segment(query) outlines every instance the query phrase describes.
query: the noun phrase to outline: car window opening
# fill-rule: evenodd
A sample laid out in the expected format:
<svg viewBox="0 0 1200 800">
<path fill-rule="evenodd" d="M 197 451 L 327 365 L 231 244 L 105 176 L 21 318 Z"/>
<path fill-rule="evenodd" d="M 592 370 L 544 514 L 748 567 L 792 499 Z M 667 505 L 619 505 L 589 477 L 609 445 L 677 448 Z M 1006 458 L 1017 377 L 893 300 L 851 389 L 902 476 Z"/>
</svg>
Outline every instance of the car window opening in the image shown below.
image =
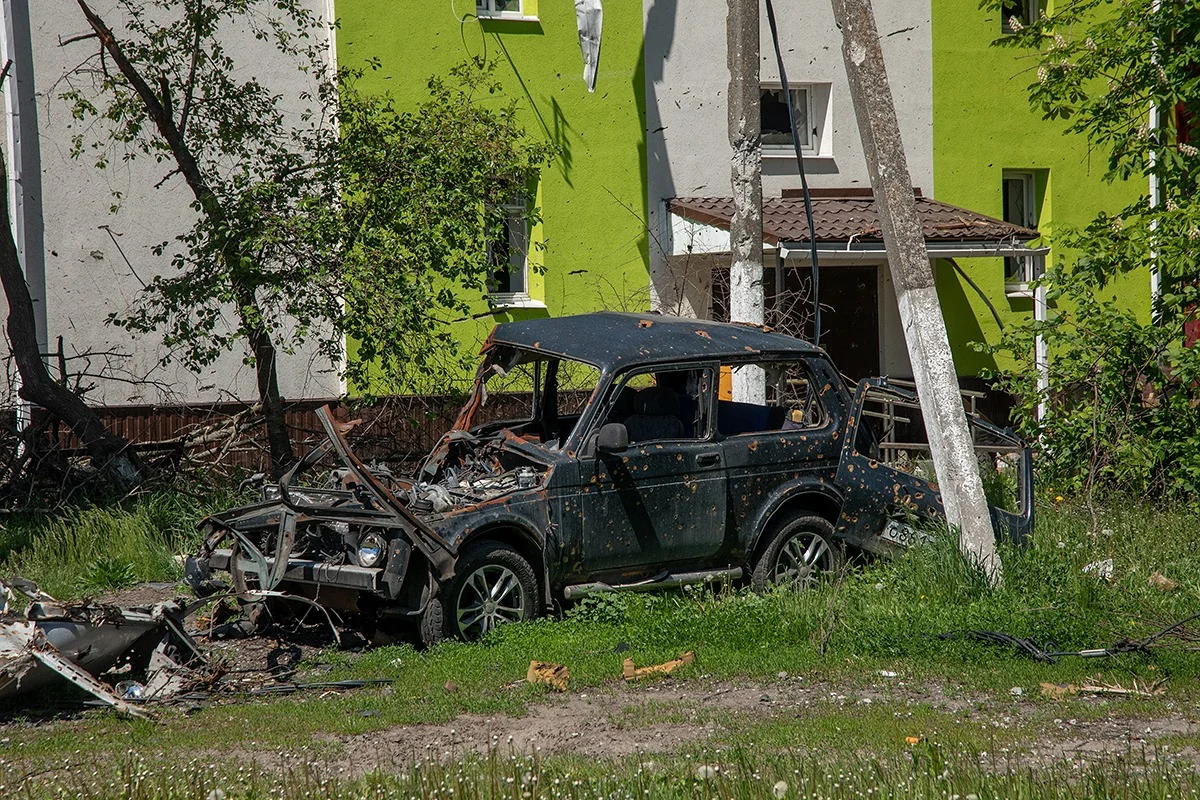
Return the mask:
<svg viewBox="0 0 1200 800">
<path fill-rule="evenodd" d="M 827 417 L 806 364 L 801 361 L 767 361 L 721 365 L 717 410 L 717 428 L 722 437 L 776 431 L 787 431 L 819 428 L 825 425 Z M 735 401 L 733 397 L 734 374 L 746 368 L 762 369 L 765 379 L 765 400 L 763 404 Z"/>
<path fill-rule="evenodd" d="M 483 437 L 505 430 L 549 449 L 560 449 L 570 436 L 599 381 L 600 371 L 589 364 L 546 356 L 512 348 L 496 348 L 489 357 L 490 369 L 484 371 L 479 388 L 480 410 L 473 421 L 472 432 Z"/>
<path fill-rule="evenodd" d="M 605 418 L 605 423 L 621 423 L 627 428 L 630 444 L 666 440 L 695 440 L 707 438 L 710 427 L 709 397 L 711 384 L 710 371 L 706 369 L 639 371 L 618 380 L 615 397 Z"/>
</svg>

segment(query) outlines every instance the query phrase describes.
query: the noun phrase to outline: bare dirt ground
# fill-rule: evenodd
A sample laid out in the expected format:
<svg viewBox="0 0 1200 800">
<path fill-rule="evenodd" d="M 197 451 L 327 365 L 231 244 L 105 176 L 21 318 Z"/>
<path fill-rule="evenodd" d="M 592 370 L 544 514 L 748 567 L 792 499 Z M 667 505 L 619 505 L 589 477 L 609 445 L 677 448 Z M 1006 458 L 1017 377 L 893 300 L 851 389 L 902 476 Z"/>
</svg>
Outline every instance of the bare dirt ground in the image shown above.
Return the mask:
<svg viewBox="0 0 1200 800">
<path fill-rule="evenodd" d="M 1034 765 L 1156 750 L 1164 739 L 1197 735 L 1200 725 L 1174 709 L 1153 718 L 1127 715 L 1097 697 L 1050 705 L 1028 698 L 997 698 L 984 694 L 947 693 L 941 684 L 913 686 L 902 682 L 852 690 L 826 683 L 809 683 L 800 678 L 786 678 L 770 684 L 739 685 L 673 681 L 649 685 L 617 686 L 550 696 L 522 717 L 463 715 L 448 723 L 404 726 L 354 736 L 330 737 L 340 755 L 332 757 L 330 765 L 340 773 L 356 775 L 390 765 L 407 765 L 422 759 L 453 760 L 468 754 L 568 755 L 587 758 L 618 759 L 635 755 L 676 754 L 695 746 L 719 744 L 732 733 L 762 723 L 820 717 L 831 712 L 854 716 L 857 709 L 883 704 L 889 708 L 923 706 L 959 717 L 964 724 L 1004 729 L 1036 726 L 1037 734 L 1014 747 L 1011 762 Z M 1200 753 L 1190 746 L 1175 747 L 1171 755 L 1200 765 Z M 1081 715 L 1103 701 L 1112 713 Z"/>
<path fill-rule="evenodd" d="M 1200 766 L 1200 730 L 1191 701 L 1174 703 L 1168 697 L 1148 705 L 1117 698 L 1077 696 L 1058 703 L 1037 696 L 1037 686 L 1018 696 L 1005 691 L 971 692 L 939 679 L 914 682 L 893 674 L 868 674 L 845 685 L 781 673 L 772 681 L 724 682 L 669 678 L 627 684 L 617 679 L 601 686 L 548 694 L 519 716 L 464 714 L 447 723 L 397 726 L 351 736 L 320 734 L 296 745 L 295 759 L 318 759 L 340 775 L 357 775 L 379 769 L 402 768 L 424 759 L 449 761 L 473 754 L 561 755 L 590 759 L 650 758 L 725 747 L 740 737 L 754 741 L 754 728 L 774 724 L 804 726 L 836 738 L 839 724 L 858 731 L 857 743 L 833 743 L 837 753 L 879 755 L 897 751 L 907 734 L 925 736 L 922 723 L 941 728 L 930 736 L 953 747 L 960 742 L 996 741 L 1002 744 L 1007 762 L 1034 766 L 1065 761 L 1083 761 L 1138 752 L 1164 753 Z M 227 680 L 245 689 L 290 679 L 289 667 L 317 655 L 329 632 L 311 625 L 308 637 L 217 639 L 203 642 L 225 666 Z M 175 597 L 176 586 L 164 583 L 127 590 L 97 600 L 125 605 L 148 605 Z M 275 752 L 270 757 L 235 745 L 233 751 L 212 755 L 253 763 L 269 772 L 296 760 Z M 0 736 L 20 736 L 21 725 L 53 723 L 61 708 L 15 721 L 0 710 Z M 821 748 L 820 733 L 770 745 Z M 379 702 L 386 703 L 391 691 L 384 689 Z M 237 703 L 237 698 L 227 697 L 213 702 Z"/>
</svg>

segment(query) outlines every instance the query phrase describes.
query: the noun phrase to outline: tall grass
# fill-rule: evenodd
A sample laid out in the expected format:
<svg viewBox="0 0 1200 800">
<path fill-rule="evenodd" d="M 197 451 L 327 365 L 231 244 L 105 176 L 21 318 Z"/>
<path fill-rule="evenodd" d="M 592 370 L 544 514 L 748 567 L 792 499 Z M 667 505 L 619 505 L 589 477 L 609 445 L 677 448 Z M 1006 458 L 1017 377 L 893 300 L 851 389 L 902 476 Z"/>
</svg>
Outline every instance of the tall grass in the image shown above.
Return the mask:
<svg viewBox="0 0 1200 800">
<path fill-rule="evenodd" d="M 1001 546 L 1005 581 L 996 589 L 961 555 L 955 540 L 945 535 L 892 561 L 878 561 L 854 568 L 843 578 L 802 593 L 783 589 L 761 597 L 744 592 L 699 591 L 651 596 L 614 595 L 575 607 L 576 618 L 618 629 L 617 636 L 634 645 L 661 652 L 704 644 L 738 662 L 740 652 L 764 658 L 764 672 L 776 661 L 792 659 L 817 644 L 831 655 L 858 658 L 948 657 L 975 658 L 989 646 L 940 638 L 941 634 L 980 629 L 1001 631 L 1060 649 L 1078 649 L 1110 645 L 1121 638 L 1142 638 L 1162 625 L 1200 610 L 1200 527 L 1193 509 L 1164 510 L 1127 504 L 1102 514 L 1099 529 L 1093 530 L 1090 516 L 1081 510 L 1058 504 L 1043 511 L 1028 547 Z M 1111 558 L 1114 566 L 1111 581 L 1083 570 L 1089 563 Z M 1179 584 L 1174 591 L 1165 591 L 1148 581 L 1158 571 Z"/>
<path fill-rule="evenodd" d="M 196 547 L 195 523 L 206 513 L 231 501 L 228 493 L 196 498 L 180 492 L 164 490 L 136 498 L 118 506 L 73 508 L 52 516 L 31 516 L 0 521 L 0 576 L 20 575 L 38 583 L 47 593 L 63 599 L 84 596 L 148 581 L 174 580 L 183 574 L 175 557 Z"/>
<path fill-rule="evenodd" d="M 888 761 L 822 756 L 795 751 L 767 753 L 743 749 L 702 754 L 700 758 L 630 758 L 623 761 L 508 755 L 468 756 L 456 764 L 429 759 L 401 764 L 381 764 L 379 770 L 360 778 L 346 778 L 317 761 L 281 764 L 278 772 L 242 767 L 237 770 L 196 761 L 172 765 L 149 763 L 130 755 L 121 769 L 106 779 L 85 770 L 66 782 L 58 775 L 18 785 L 16 796 L 33 799 L 68 796 L 89 800 L 224 800 L 265 798 L 351 800 L 365 799 L 430 800 L 437 798 L 461 800 L 569 800 L 658 798 L 744 800 L 883 798 L 939 798 L 1106 799 L 1118 796 L 1130 800 L 1196 797 L 1200 779 L 1191 764 L 1177 763 L 1159 753 L 1132 752 L 1089 761 L 1023 765 L 981 754 L 944 752 L 935 746 L 922 745 L 903 758 Z M 6 778 L 0 765 L 0 788 Z"/>
</svg>

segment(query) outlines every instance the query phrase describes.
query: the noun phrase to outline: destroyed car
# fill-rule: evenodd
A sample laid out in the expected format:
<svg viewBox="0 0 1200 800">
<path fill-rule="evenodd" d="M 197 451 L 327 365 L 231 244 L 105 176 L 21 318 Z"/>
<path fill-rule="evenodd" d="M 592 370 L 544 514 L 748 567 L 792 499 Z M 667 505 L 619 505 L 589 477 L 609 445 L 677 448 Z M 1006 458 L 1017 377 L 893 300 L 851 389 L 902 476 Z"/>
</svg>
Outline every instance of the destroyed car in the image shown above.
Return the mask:
<svg viewBox="0 0 1200 800">
<path fill-rule="evenodd" d="M 192 609 L 176 599 L 149 607 L 120 607 L 89 601 L 59 602 L 28 581 L 18 578 L 7 582 L 0 579 L 0 708 L 5 708 L 15 699 L 49 688 L 71 683 L 94 696 L 99 701 L 133 716 L 147 716 L 127 701 L 159 699 L 179 691 L 197 666 L 207 666 L 207 659 L 184 628 L 184 621 Z M 146 681 L 125 680 L 112 687 L 100 679 L 101 675 L 122 668 L 127 678 L 138 678 Z M 9 608 L 16 597 L 14 590 L 29 601 L 23 614 Z"/>
<path fill-rule="evenodd" d="M 919 433 L 917 396 L 881 378 L 848 385 L 824 351 L 807 342 L 758 327 L 661 316 L 605 312 L 500 324 L 488 339 L 470 398 L 453 425 L 411 478 L 399 479 L 359 461 L 344 442 L 347 427 L 322 410 L 329 441 L 312 452 L 276 485 L 265 485 L 262 502 L 214 515 L 203 522 L 206 545 L 188 564 L 188 578 L 199 592 L 215 590 L 214 572 L 230 572 L 234 589 L 245 599 L 294 598 L 369 620 L 410 620 L 428 643 L 452 636 L 472 640 L 503 623 L 532 618 L 592 592 L 746 580 L 756 589 L 780 581 L 808 582 L 841 568 L 848 553 L 894 554 L 943 518 L 942 502 Z M 1009 500 L 991 507 L 996 534 L 1022 540 L 1033 526 L 1031 455 L 1015 436 L 971 415 L 972 430 L 994 476 L 1011 488 Z M 332 450 L 345 466 L 327 487 L 297 486 L 298 477 Z M 510 410 L 502 420 L 487 412 L 498 406 Z"/>
</svg>

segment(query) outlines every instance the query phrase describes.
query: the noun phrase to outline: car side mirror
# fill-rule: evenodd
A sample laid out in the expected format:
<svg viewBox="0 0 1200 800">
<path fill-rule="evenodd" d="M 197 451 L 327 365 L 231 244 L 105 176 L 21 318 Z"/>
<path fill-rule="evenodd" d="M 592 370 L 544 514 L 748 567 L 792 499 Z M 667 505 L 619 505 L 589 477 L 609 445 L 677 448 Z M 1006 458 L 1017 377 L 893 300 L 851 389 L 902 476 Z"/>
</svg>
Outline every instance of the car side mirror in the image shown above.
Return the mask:
<svg viewBox="0 0 1200 800">
<path fill-rule="evenodd" d="M 617 453 L 625 451 L 629 445 L 629 437 L 626 425 L 615 422 L 604 424 L 598 432 L 596 445 L 598 453 Z"/>
</svg>

